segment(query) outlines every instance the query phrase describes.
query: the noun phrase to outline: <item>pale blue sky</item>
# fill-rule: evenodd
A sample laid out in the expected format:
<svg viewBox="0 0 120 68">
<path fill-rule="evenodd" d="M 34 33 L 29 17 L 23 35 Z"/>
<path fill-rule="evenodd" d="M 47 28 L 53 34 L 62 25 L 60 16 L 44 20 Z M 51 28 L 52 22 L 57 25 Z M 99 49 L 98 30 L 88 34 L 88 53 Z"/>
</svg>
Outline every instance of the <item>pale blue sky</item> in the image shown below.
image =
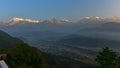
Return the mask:
<svg viewBox="0 0 120 68">
<path fill-rule="evenodd" d="M 42 20 L 49 19 L 49 18 L 54 16 L 55 17 L 58 19 L 66 18 L 72 20 L 79 20 L 81 18 L 88 16 L 96 16 L 107 17 L 116 16 L 120 16 L 120 0 L 1 0 L 0 3 L 0 21 L 7 20 L 13 17 L 16 17 L 29 18 Z"/>
</svg>

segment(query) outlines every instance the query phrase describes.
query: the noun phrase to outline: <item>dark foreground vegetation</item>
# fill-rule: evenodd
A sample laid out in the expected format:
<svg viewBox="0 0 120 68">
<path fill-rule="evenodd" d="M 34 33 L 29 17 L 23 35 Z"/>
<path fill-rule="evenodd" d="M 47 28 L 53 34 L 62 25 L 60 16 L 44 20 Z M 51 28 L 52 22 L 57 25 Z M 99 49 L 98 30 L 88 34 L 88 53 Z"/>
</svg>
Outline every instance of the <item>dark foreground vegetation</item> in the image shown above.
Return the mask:
<svg viewBox="0 0 120 68">
<path fill-rule="evenodd" d="M 120 56 L 118 54 L 107 47 L 102 49 L 104 50 L 103 51 L 99 53 L 100 54 L 96 57 L 96 61 L 100 64 L 101 68 L 120 68 Z"/>
</svg>

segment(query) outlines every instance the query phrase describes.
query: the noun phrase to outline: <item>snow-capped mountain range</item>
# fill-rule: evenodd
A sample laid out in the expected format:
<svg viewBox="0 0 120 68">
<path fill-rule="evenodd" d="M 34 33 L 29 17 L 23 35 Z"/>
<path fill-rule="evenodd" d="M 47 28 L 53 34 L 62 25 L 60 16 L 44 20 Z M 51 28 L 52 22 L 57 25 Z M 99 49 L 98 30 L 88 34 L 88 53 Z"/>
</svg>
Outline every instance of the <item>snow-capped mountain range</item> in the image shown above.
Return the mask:
<svg viewBox="0 0 120 68">
<path fill-rule="evenodd" d="M 70 20 L 64 19 L 58 20 L 54 17 L 51 18 L 51 19 L 43 21 L 30 19 L 26 19 L 22 18 L 14 17 L 8 21 L 1 22 L 0 25 L 9 26 L 11 25 L 22 24 L 30 23 L 35 24 L 41 23 L 52 24 L 69 24 L 73 23 L 71 24 L 78 23 L 83 24 L 87 24 L 100 23 L 114 22 L 115 22 L 119 23 L 120 21 L 120 16 L 118 16 L 107 18 L 102 18 L 98 16 L 94 17 L 85 17 L 76 22 L 71 22 Z"/>
<path fill-rule="evenodd" d="M 32 24 L 45 23 L 50 24 L 48 23 L 55 24 L 59 24 L 72 23 L 70 21 L 66 19 L 58 20 L 54 17 L 53 17 L 48 20 L 43 21 L 30 19 L 18 18 L 19 17 L 14 17 L 8 21 L 1 22 L 0 25 L 4 25 L 4 26 L 8 25 L 7 26 L 14 25 L 18 24 L 16 25 L 21 24 L 32 23 Z"/>
<path fill-rule="evenodd" d="M 120 23 L 120 16 L 116 16 L 107 18 L 103 18 L 98 16 L 94 17 L 86 17 L 78 21 L 77 23 L 83 23 L 81 24 L 85 23 L 89 24 L 94 23 L 102 23 L 115 22 Z"/>
<path fill-rule="evenodd" d="M 19 24 L 31 23 L 35 24 L 40 22 L 42 21 L 30 19 L 19 18 L 17 17 L 13 17 L 13 18 L 7 21 L 1 22 L 0 25 L 5 26 L 7 26 Z"/>
</svg>

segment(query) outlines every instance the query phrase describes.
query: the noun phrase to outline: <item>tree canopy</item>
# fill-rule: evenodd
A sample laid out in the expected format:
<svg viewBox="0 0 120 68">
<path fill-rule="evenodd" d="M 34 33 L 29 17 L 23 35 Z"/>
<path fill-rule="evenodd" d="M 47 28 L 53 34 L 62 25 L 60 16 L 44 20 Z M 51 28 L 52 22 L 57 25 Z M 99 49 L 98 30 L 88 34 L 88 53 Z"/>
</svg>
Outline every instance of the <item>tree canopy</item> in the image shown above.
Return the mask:
<svg viewBox="0 0 120 68">
<path fill-rule="evenodd" d="M 24 43 L 20 43 L 22 44 L 17 44 L 13 49 L 13 50 L 8 53 L 8 57 L 7 57 L 6 61 L 8 64 L 8 66 L 9 64 L 11 68 L 48 68 L 48 65 L 46 61 L 43 57 L 41 53 L 39 53 L 41 52 L 36 50 Z"/>
<path fill-rule="evenodd" d="M 101 66 L 101 68 L 119 68 L 120 60 L 119 62 L 120 58 L 117 53 L 113 51 L 107 47 L 102 49 L 104 50 L 98 54 L 100 55 L 97 55 L 96 60 Z"/>
</svg>

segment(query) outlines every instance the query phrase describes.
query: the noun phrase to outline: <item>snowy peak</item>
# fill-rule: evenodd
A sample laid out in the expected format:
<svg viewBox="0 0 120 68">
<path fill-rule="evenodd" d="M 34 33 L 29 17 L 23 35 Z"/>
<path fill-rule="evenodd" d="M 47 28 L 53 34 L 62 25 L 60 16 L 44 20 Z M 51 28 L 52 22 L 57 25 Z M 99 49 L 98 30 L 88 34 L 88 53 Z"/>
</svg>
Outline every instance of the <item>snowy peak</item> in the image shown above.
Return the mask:
<svg viewBox="0 0 120 68">
<path fill-rule="evenodd" d="M 12 25 L 17 24 L 24 21 L 24 19 L 22 18 L 17 18 L 15 17 L 13 18 L 5 24 L 10 25 Z"/>
<path fill-rule="evenodd" d="M 94 18 L 98 20 L 103 18 L 100 18 L 102 17 L 97 16 Z"/>
<path fill-rule="evenodd" d="M 71 23 L 69 20 L 65 19 L 63 19 L 59 20 L 54 17 L 53 17 L 48 20 L 43 21 L 43 23 L 48 24 L 53 24 L 62 25 Z"/>
<path fill-rule="evenodd" d="M 98 16 L 94 17 L 86 17 L 82 19 L 91 20 L 101 20 L 102 18 Z"/>
<path fill-rule="evenodd" d="M 26 22 L 37 23 L 41 22 L 38 20 L 27 19 L 25 19 Z"/>
<path fill-rule="evenodd" d="M 23 18 L 19 18 L 15 17 L 11 19 L 10 22 L 17 22 L 24 21 L 24 19 Z"/>
<path fill-rule="evenodd" d="M 57 19 L 54 17 L 52 17 L 52 18 L 48 20 L 52 23 L 57 22 Z"/>
<path fill-rule="evenodd" d="M 104 19 L 98 16 L 94 16 L 96 17 L 85 17 L 79 21 L 78 22 L 78 23 L 87 24 L 95 23 L 99 23 L 103 22 Z"/>
<path fill-rule="evenodd" d="M 27 19 L 14 17 L 15 18 L 13 18 L 9 21 L 8 22 L 9 26 L 10 25 L 21 23 L 21 24 L 26 23 L 39 23 L 41 21 L 37 20 Z"/>
</svg>

